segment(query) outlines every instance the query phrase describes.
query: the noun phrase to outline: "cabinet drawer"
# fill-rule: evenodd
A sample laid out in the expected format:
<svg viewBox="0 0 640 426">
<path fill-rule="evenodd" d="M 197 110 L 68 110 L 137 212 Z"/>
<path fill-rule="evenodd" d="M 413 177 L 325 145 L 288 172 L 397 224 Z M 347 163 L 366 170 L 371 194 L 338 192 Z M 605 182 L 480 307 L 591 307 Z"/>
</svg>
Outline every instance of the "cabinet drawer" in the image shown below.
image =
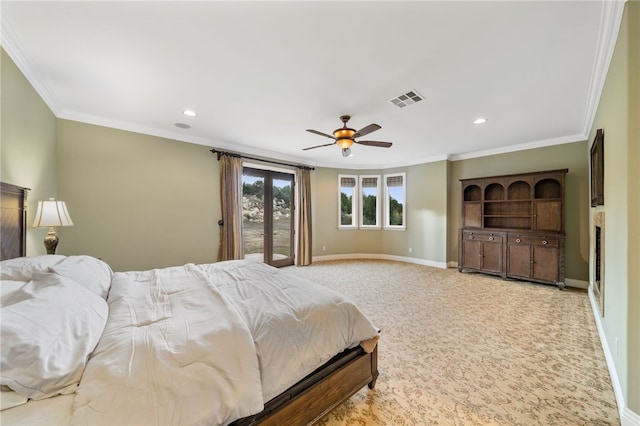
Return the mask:
<svg viewBox="0 0 640 426">
<path fill-rule="evenodd" d="M 481 232 L 472 232 L 464 231 L 463 234 L 463 239 L 467 240 L 471 240 L 491 242 L 503 242 L 503 235 L 501 234 Z"/>
<path fill-rule="evenodd" d="M 559 247 L 559 238 L 554 236 L 537 236 L 527 235 L 509 234 L 508 239 L 508 244 L 521 244 L 540 245 L 554 247 Z"/>
</svg>

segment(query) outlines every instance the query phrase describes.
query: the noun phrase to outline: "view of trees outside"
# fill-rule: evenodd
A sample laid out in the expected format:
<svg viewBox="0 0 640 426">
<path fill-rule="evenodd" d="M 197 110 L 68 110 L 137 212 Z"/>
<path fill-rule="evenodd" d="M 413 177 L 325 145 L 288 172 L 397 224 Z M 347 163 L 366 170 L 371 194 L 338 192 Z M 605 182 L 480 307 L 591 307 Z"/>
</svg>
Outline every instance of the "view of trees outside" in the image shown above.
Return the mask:
<svg viewBox="0 0 640 426">
<path fill-rule="evenodd" d="M 363 213 L 363 225 L 367 225 L 374 226 L 378 225 L 377 220 L 377 188 L 363 188 L 363 197 L 362 202 L 363 210 L 362 215 Z"/>
<path fill-rule="evenodd" d="M 244 255 L 264 253 L 264 192 L 265 178 L 243 175 L 243 227 Z M 274 254 L 290 257 L 291 253 L 290 241 L 291 233 L 291 186 L 290 181 L 286 180 L 273 179 L 273 248 Z"/>
<path fill-rule="evenodd" d="M 340 225 L 346 226 L 353 225 L 353 192 L 353 188 L 346 188 L 342 187 L 341 190 L 341 220 Z"/>
<path fill-rule="evenodd" d="M 403 204 L 399 200 L 403 199 L 402 194 L 402 187 L 389 187 L 389 225 L 403 226 Z"/>
<path fill-rule="evenodd" d="M 403 205 L 401 201 L 402 197 L 402 187 L 389 187 L 389 225 L 403 226 Z M 341 225 L 353 225 L 352 203 L 353 199 L 353 188 L 343 187 L 341 190 Z M 375 193 L 375 188 L 371 188 L 372 193 L 367 196 L 366 191 L 363 197 L 363 220 L 365 225 L 375 225 L 375 213 L 377 197 Z"/>
<path fill-rule="evenodd" d="M 243 243 L 245 255 L 264 253 L 264 178 L 260 178 L 243 175 L 242 179 L 243 183 Z"/>
</svg>

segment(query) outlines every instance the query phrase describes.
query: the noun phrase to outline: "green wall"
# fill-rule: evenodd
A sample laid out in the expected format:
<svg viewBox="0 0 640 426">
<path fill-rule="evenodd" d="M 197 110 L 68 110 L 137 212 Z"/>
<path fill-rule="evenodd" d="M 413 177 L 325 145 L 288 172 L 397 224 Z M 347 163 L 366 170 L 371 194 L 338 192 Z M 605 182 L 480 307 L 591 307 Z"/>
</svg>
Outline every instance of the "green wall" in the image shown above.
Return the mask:
<svg viewBox="0 0 640 426">
<path fill-rule="evenodd" d="M 590 142 L 595 136 L 596 130 L 602 128 L 604 132 L 604 206 L 591 209 L 591 219 L 595 210 L 605 211 L 605 247 L 604 316 L 601 320 L 608 348 L 614 363 L 622 394 L 628 409 L 640 414 L 640 249 L 638 239 L 640 232 L 640 175 L 639 171 L 640 151 L 640 2 L 627 2 L 615 49 L 590 135 Z M 590 143 L 583 154 L 588 157 Z"/>
<path fill-rule="evenodd" d="M 219 170 L 216 158 L 207 147 L 66 120 L 59 120 L 57 131 L 58 155 L 58 178 L 61 198 L 66 201 L 75 226 L 65 230 L 65 246 L 63 254 L 87 254 L 104 259 L 115 270 L 140 270 L 191 263 L 207 263 L 216 261 L 219 241 L 218 221 L 220 209 Z"/>
<path fill-rule="evenodd" d="M 1 73 L 1 95 L 0 174 L 1 181 L 24 187 L 31 188 L 27 200 L 27 218 L 29 227 L 27 231 L 27 255 L 32 256 L 46 254 L 43 241 L 48 229 L 31 228 L 39 200 L 47 200 L 51 197 L 58 198 L 57 183 L 57 154 L 55 136 L 57 119 L 3 49 L 0 49 Z M 65 245 L 64 237 L 68 228 L 59 228 L 58 232 L 60 239 L 60 249 Z"/>
</svg>

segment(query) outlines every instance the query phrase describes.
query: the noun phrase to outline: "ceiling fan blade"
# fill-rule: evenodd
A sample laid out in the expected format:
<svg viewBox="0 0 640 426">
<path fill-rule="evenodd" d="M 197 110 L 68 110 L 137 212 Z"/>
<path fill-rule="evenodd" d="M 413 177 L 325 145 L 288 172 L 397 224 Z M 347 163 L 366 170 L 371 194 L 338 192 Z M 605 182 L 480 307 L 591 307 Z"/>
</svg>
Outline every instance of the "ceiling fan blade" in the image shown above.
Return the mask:
<svg viewBox="0 0 640 426">
<path fill-rule="evenodd" d="M 306 131 L 319 135 L 327 137 L 331 139 L 336 139 L 332 136 L 327 134 L 316 130 L 308 129 Z"/>
<path fill-rule="evenodd" d="M 323 147 L 333 145 L 337 142 L 333 142 L 333 143 L 324 144 L 310 147 L 304 148 L 302 149 L 304 150 L 308 150 Z"/>
<path fill-rule="evenodd" d="M 388 148 L 392 146 L 391 142 L 371 141 L 354 141 L 355 143 L 363 145 L 379 147 Z"/>
<path fill-rule="evenodd" d="M 355 138 L 363 136 L 373 132 L 380 129 L 382 127 L 377 124 L 371 124 L 356 132 L 353 136 Z"/>
</svg>

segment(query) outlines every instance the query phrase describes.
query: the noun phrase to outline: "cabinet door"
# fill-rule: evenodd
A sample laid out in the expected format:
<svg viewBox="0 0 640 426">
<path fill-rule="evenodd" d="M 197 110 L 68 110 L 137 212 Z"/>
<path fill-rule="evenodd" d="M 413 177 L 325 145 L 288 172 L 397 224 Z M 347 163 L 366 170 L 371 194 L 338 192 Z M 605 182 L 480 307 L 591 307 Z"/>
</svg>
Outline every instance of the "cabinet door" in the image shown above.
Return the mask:
<svg viewBox="0 0 640 426">
<path fill-rule="evenodd" d="M 532 245 L 533 265 L 532 278 L 538 280 L 546 281 L 555 283 L 559 281 L 558 272 L 558 247 L 553 247 Z"/>
<path fill-rule="evenodd" d="M 482 245 L 482 241 L 471 240 L 467 240 L 463 239 L 462 243 L 463 247 L 463 267 L 466 268 L 480 270 L 481 268 Z"/>
<path fill-rule="evenodd" d="M 562 228 L 562 205 L 561 201 L 536 200 L 534 203 L 534 230 L 541 231 L 550 231 L 559 232 Z"/>
<path fill-rule="evenodd" d="M 530 278 L 531 274 L 531 246 L 528 244 L 515 243 L 517 244 L 508 244 L 507 265 L 507 275 L 511 277 Z"/>
<path fill-rule="evenodd" d="M 498 243 L 490 242 L 484 242 L 482 245 L 482 270 L 491 272 L 500 273 L 502 272 L 502 244 Z"/>
<path fill-rule="evenodd" d="M 471 228 L 482 228 L 482 204 L 479 202 L 465 202 L 463 205 L 463 226 Z"/>
</svg>

